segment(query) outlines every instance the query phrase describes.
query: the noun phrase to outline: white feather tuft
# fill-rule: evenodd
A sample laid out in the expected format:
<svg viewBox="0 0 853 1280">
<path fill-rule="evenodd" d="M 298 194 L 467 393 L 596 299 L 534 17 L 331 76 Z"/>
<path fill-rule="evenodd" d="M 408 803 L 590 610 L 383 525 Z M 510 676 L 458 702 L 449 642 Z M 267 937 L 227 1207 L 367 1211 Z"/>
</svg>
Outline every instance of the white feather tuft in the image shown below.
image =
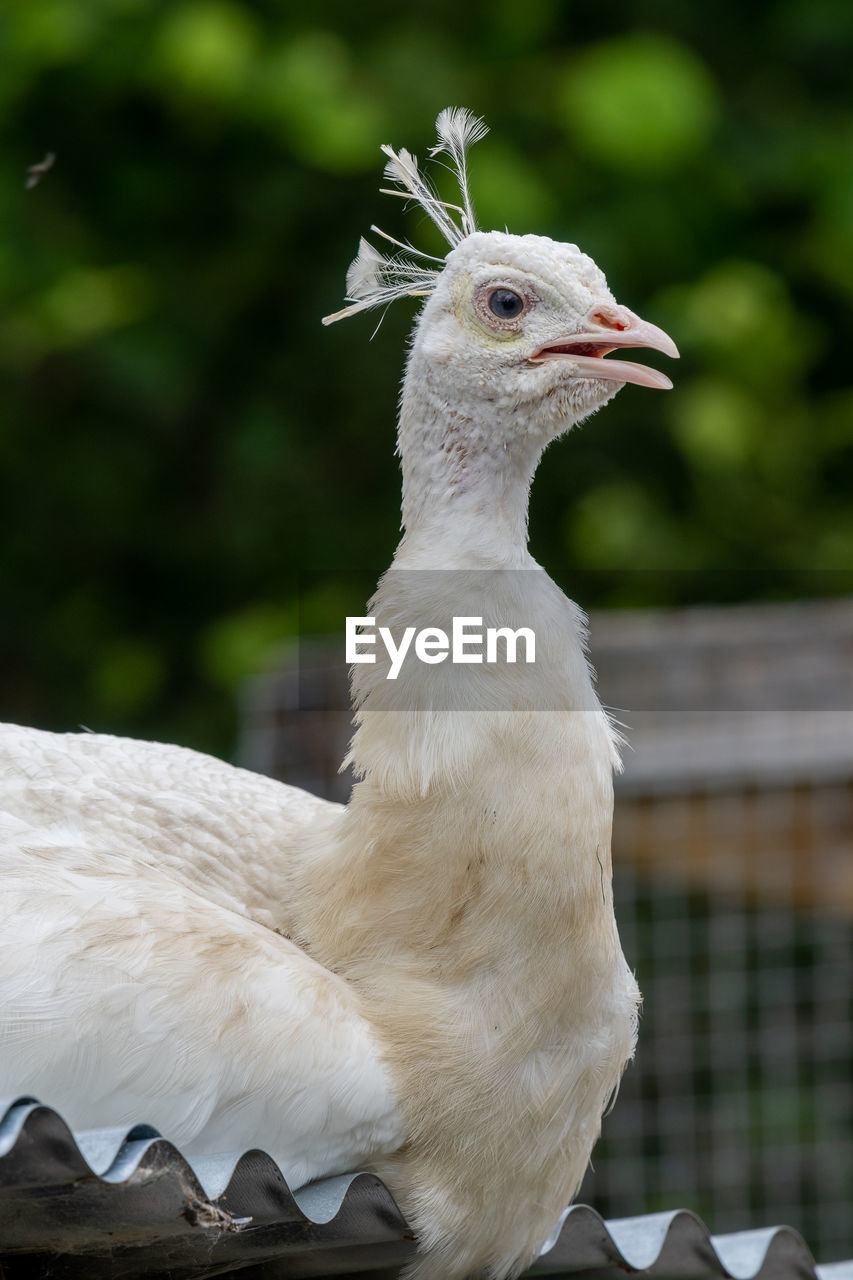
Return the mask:
<svg viewBox="0 0 853 1280">
<path fill-rule="evenodd" d="M 380 148 L 387 158 L 383 176 L 394 187 L 381 188 L 381 192 L 416 201 L 427 214 L 453 248 L 477 229 L 468 187 L 467 150 L 489 131 L 483 121 L 462 108 L 447 108 L 438 115 L 436 126 L 439 141 L 430 151 L 431 157 L 444 152 L 449 156 L 461 190 L 462 206 L 443 201 L 420 169 L 416 156 L 403 147 L 396 151 L 386 143 Z M 361 240 L 358 253 L 347 273 L 347 298 L 351 305 L 322 319 L 326 325 L 366 309 L 387 303 L 404 296 L 422 296 L 432 292 L 443 261 L 394 238 L 375 226 L 373 231 L 403 251 L 386 258 L 365 240 Z M 409 254 L 435 261 L 439 268 L 428 268 L 410 260 Z M 453 215 L 459 214 L 458 224 Z"/>
<path fill-rule="evenodd" d="M 436 129 L 441 143 L 431 149 L 431 156 L 443 148 L 454 154 L 464 154 L 470 147 L 483 139 L 489 131 L 488 127 L 482 119 L 474 116 L 468 109 L 448 107 L 442 110 L 436 120 Z"/>
<path fill-rule="evenodd" d="M 423 296 L 432 292 L 440 270 L 423 266 L 399 254 L 386 258 L 362 237 L 357 255 L 347 271 L 347 297 L 350 305 L 339 311 L 323 318 L 323 324 L 327 325 L 361 311 L 385 304 L 406 296 Z"/>
<path fill-rule="evenodd" d="M 419 170 L 417 158 L 405 149 L 395 152 L 387 143 L 380 148 L 388 158 L 384 171 L 384 178 L 396 184 L 397 190 L 383 191 L 387 194 L 401 195 L 405 198 L 412 198 L 421 206 L 438 228 L 452 247 L 459 243 L 465 234 L 455 223 L 449 212 L 450 206 L 441 200 L 429 182 Z"/>
<path fill-rule="evenodd" d="M 479 118 L 466 109 L 448 107 L 441 111 L 435 123 L 440 142 L 429 151 L 432 157 L 444 152 L 450 156 L 459 184 L 464 207 L 463 220 L 463 229 L 466 235 L 471 234 L 476 228 L 468 183 L 467 164 L 467 150 L 488 134 L 488 126 Z"/>
<path fill-rule="evenodd" d="M 360 241 L 357 255 L 349 267 L 346 277 L 346 296 L 354 300 L 369 298 L 381 285 L 381 275 L 386 259 L 363 236 Z"/>
<path fill-rule="evenodd" d="M 389 144 L 385 144 L 380 148 L 388 157 L 383 173 L 386 180 L 398 183 L 412 195 L 418 198 L 425 185 L 419 171 L 417 157 L 404 148 L 400 148 L 399 152 L 394 152 Z"/>
</svg>

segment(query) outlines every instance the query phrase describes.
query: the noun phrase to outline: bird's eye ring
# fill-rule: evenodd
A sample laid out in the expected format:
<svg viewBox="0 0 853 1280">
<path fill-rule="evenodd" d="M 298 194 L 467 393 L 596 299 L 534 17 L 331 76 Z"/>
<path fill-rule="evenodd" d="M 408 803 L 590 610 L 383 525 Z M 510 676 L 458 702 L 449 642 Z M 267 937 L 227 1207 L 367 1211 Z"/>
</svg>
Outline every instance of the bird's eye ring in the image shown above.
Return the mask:
<svg viewBox="0 0 853 1280">
<path fill-rule="evenodd" d="M 517 293 L 505 287 L 500 287 L 492 290 L 488 296 L 488 306 L 493 315 L 500 320 L 509 321 L 516 319 L 521 315 L 525 307 L 524 299 Z"/>
</svg>

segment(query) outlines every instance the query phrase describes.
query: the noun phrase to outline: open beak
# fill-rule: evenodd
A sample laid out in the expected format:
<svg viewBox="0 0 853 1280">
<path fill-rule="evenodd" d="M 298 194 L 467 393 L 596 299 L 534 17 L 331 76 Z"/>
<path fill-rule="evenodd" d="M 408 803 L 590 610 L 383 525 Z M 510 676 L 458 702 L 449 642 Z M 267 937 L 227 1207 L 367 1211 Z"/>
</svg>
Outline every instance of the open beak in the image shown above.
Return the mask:
<svg viewBox="0 0 853 1280">
<path fill-rule="evenodd" d="M 661 389 L 672 389 L 672 381 L 660 371 L 628 361 L 603 359 L 616 349 L 643 347 L 660 351 L 669 356 L 677 358 L 679 353 L 673 340 L 660 328 L 643 320 L 625 307 L 608 304 L 592 309 L 582 331 L 540 349 L 528 358 L 535 363 L 556 359 L 569 359 L 577 371 L 577 376 L 609 380 Z"/>
</svg>

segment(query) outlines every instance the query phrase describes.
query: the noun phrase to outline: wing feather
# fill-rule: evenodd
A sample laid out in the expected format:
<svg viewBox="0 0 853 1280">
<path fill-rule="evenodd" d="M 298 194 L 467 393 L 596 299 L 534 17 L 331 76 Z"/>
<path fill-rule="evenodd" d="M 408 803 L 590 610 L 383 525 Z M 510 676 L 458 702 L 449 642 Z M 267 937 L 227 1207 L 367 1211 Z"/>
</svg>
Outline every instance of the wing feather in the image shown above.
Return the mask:
<svg viewBox="0 0 853 1280">
<path fill-rule="evenodd" d="M 186 750 L 91 735 L 51 735 L 9 727 L 0 730 L 0 1094 L 28 1093 L 57 1108 L 75 1128 L 96 1128 L 147 1121 L 190 1153 L 203 1154 L 261 1146 L 278 1161 L 290 1185 L 360 1166 L 375 1153 L 395 1150 L 402 1140 L 398 1109 L 377 1042 L 350 986 L 273 929 L 286 920 L 288 852 L 325 822 L 331 834 L 342 808 Z"/>
</svg>

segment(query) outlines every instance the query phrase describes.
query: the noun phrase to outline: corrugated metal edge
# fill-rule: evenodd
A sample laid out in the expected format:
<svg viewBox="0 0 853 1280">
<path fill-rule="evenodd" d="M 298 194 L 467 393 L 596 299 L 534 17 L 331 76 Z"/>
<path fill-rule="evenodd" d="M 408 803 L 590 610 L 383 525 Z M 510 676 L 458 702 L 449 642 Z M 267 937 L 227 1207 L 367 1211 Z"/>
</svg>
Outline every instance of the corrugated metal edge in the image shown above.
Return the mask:
<svg viewBox="0 0 853 1280">
<path fill-rule="evenodd" d="M 13 1212 L 0 1214 L 0 1255 L 63 1253 L 91 1256 L 101 1250 L 124 1250 L 128 1265 L 109 1274 L 141 1274 L 131 1258 L 150 1247 L 168 1251 L 169 1268 L 198 1267 L 188 1253 L 181 1257 L 181 1239 L 224 1244 L 217 1256 L 238 1259 L 242 1265 L 288 1255 L 288 1274 L 299 1275 L 298 1254 L 334 1252 L 338 1264 L 352 1255 L 351 1274 L 381 1266 L 400 1266 L 412 1252 L 412 1235 L 387 1188 L 373 1175 L 358 1173 L 326 1179 L 292 1193 L 274 1160 L 260 1150 L 189 1159 L 148 1125 L 74 1133 L 59 1113 L 30 1096 L 0 1101 L 0 1211 L 5 1200 Z M 555 1243 L 530 1270 L 536 1275 L 625 1270 L 656 1277 L 721 1277 L 727 1280 L 853 1280 L 853 1261 L 818 1267 L 798 1232 L 783 1226 L 716 1236 L 691 1211 L 681 1210 L 606 1222 L 590 1207 L 576 1204 L 568 1210 Z M 58 1192 L 63 1185 L 74 1199 L 75 1214 L 46 1217 L 39 1190 Z M 289 1226 L 292 1236 L 278 1245 L 260 1227 Z M 27 1237 L 27 1204 L 37 1205 L 37 1238 Z"/>
</svg>

